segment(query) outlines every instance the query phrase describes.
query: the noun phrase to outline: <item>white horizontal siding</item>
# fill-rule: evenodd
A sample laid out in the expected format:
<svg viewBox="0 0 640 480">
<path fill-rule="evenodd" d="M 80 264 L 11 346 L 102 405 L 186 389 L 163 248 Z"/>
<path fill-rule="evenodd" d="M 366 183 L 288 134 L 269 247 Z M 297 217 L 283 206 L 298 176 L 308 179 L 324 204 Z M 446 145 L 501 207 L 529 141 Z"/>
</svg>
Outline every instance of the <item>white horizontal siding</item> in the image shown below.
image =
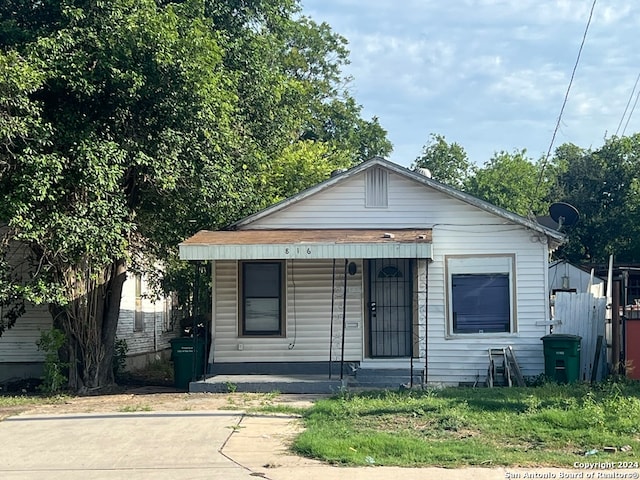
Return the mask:
<svg viewBox="0 0 640 480">
<path fill-rule="evenodd" d="M 145 325 L 143 331 L 134 333 L 135 291 L 135 282 L 131 274 L 123 286 L 123 292 L 116 337 L 127 341 L 129 355 L 134 355 L 162 350 L 170 346 L 169 342 L 178 332 L 177 328 L 172 332 L 165 332 L 163 327 L 164 323 L 164 300 L 153 301 L 144 297 L 142 303 Z M 25 314 L 18 319 L 14 327 L 4 332 L 0 339 L 0 363 L 42 362 L 44 358 L 44 352 L 38 351 L 36 343 L 40 338 L 42 331 L 52 329 L 53 323 L 47 305 L 28 305 Z M 26 279 L 28 275 L 27 265 L 20 263 L 28 253 L 26 248 L 22 244 L 14 243 L 9 256 L 18 266 L 18 273 Z M 148 293 L 149 289 L 143 278 L 143 293 Z"/>
<path fill-rule="evenodd" d="M 245 228 L 257 229 L 262 228 L 394 228 L 429 227 L 436 224 L 503 224 L 504 220 L 409 179 L 393 173 L 389 173 L 389 196 L 387 208 L 365 208 L 365 171 L 345 181 L 273 214 L 255 221 Z"/>
<path fill-rule="evenodd" d="M 165 332 L 165 315 L 169 314 L 165 309 L 165 299 L 154 300 L 145 296 L 150 293 L 150 288 L 143 275 L 142 280 L 142 295 L 141 307 L 143 314 L 144 326 L 142 330 L 135 332 L 135 306 L 136 302 L 135 279 L 134 274 L 128 274 L 127 279 L 123 285 L 122 297 L 116 334 L 116 339 L 125 340 L 128 348 L 127 355 L 130 356 L 154 352 L 170 348 L 169 340 L 179 334 L 179 325 L 174 326 L 174 331 Z"/>
<path fill-rule="evenodd" d="M 330 347 L 332 284 L 332 261 L 322 260 L 287 260 L 286 317 L 286 337 L 242 337 L 238 335 L 237 261 L 215 261 L 214 300 L 213 362 L 269 362 L 328 361 Z M 362 262 L 357 262 L 358 272 L 353 276 L 348 276 L 345 345 L 345 361 L 358 361 L 362 359 L 363 318 L 362 309 Z M 334 310 L 333 360 L 340 358 L 343 272 L 344 264 L 338 261 L 336 282 L 337 288 Z"/>
<path fill-rule="evenodd" d="M 40 338 L 42 331 L 51 330 L 53 321 L 46 305 L 40 305 L 26 304 L 26 311 L 16 322 L 13 328 L 6 330 L 0 337 L 0 363 L 19 363 L 40 362 L 44 360 L 45 352 L 38 351 L 36 343 Z M 13 275 L 26 281 L 30 276 L 30 270 L 29 262 L 24 261 L 30 252 L 23 244 L 16 242 L 10 242 L 7 257 L 14 267 Z M 8 230 L 4 227 L 0 227 L 0 235 L 5 234 Z M 4 312 L 0 306 L 0 315 Z"/>
<path fill-rule="evenodd" d="M 428 271 L 428 331 L 427 338 L 428 366 L 428 382 L 454 384 L 479 381 L 484 383 L 488 369 L 488 349 L 512 345 L 524 376 L 536 375 L 544 371 L 544 364 L 541 338 L 547 332 L 540 322 L 548 318 L 548 301 L 546 295 L 546 259 L 548 254 L 546 246 L 534 233 L 522 228 L 513 227 L 498 229 L 479 225 L 434 227 L 433 234 L 434 255 Z M 496 254 L 515 255 L 516 286 L 515 296 L 517 324 L 517 332 L 513 334 L 492 334 L 446 337 L 446 300 L 445 255 Z"/>
<path fill-rule="evenodd" d="M 38 350 L 36 343 L 40 338 L 42 331 L 50 330 L 52 327 L 52 318 L 46 306 L 27 305 L 26 311 L 24 315 L 18 319 L 14 327 L 4 332 L 0 338 L 0 363 L 40 362 L 44 361 L 45 352 Z"/>
</svg>

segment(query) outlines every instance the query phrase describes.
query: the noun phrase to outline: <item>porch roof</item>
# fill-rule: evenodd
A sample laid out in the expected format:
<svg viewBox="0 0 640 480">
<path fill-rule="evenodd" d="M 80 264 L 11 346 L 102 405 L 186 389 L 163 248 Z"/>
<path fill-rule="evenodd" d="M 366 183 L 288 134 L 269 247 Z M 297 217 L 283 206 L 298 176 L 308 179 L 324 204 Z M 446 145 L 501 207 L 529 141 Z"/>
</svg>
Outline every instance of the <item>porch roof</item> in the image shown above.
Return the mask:
<svg viewBox="0 0 640 480">
<path fill-rule="evenodd" d="M 186 260 L 243 260 L 276 259 L 323 259 L 346 258 L 430 258 L 432 234 L 430 229 L 354 230 L 338 229 L 293 229 L 283 230 L 201 231 L 179 244 L 180 258 Z"/>
</svg>

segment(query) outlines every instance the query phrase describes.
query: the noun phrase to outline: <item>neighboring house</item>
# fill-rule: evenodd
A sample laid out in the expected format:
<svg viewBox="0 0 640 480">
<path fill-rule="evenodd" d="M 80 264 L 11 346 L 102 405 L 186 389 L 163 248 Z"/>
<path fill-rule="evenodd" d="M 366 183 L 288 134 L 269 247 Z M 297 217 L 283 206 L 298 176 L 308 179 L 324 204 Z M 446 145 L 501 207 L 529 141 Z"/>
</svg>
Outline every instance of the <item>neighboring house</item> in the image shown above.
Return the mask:
<svg viewBox="0 0 640 480">
<path fill-rule="evenodd" d="M 225 231 L 202 231 L 180 244 L 181 259 L 212 261 L 212 345 L 209 357 L 210 373 L 327 373 L 330 363 L 335 370 L 342 360 L 357 373 L 373 371 L 382 376 L 385 370 L 418 369 L 427 383 L 448 385 L 484 383 L 488 369 L 490 348 L 513 346 L 524 376 L 540 374 L 544 369 L 542 337 L 549 332 L 548 259 L 551 251 L 565 240 L 562 234 L 381 158 L 374 158 L 266 209 L 236 222 Z"/>
<path fill-rule="evenodd" d="M 564 260 L 559 260 L 551 263 L 549 267 L 549 284 L 550 294 L 553 295 L 558 291 L 562 291 L 578 293 L 592 293 L 597 297 L 605 296 L 605 280 L 595 275 L 593 270 L 586 270 L 580 267 L 574 265 Z"/>
<path fill-rule="evenodd" d="M 180 326 L 176 324 L 172 317 L 173 306 L 171 297 L 157 299 L 153 296 L 144 276 L 129 273 L 123 288 L 116 338 L 121 341 L 126 341 L 127 349 L 127 369 L 133 369 L 142 368 L 152 361 L 170 357 L 170 340 L 180 335 Z"/>
<path fill-rule="evenodd" d="M 45 353 L 37 349 L 36 343 L 40 338 L 40 332 L 51 328 L 52 318 L 46 306 L 39 306 L 31 305 L 17 322 L 13 328 L 6 330 L 0 338 L 0 383 L 16 378 L 37 378 L 42 376 L 42 369 Z M 0 315 L 2 310 L 0 306 Z"/>
<path fill-rule="evenodd" d="M 123 286 L 122 300 L 117 331 L 117 339 L 125 340 L 127 345 L 127 368 L 141 368 L 149 362 L 162 357 L 168 358 L 170 351 L 169 340 L 179 334 L 179 327 L 172 324 L 170 315 L 172 306 L 169 299 L 151 300 L 144 277 L 129 274 Z M 41 332 L 52 328 L 52 318 L 46 306 L 30 305 L 23 316 L 19 318 L 14 327 L 4 332 L 0 339 L 0 382 L 5 382 L 12 379 L 33 377 L 37 378 L 41 376 L 45 352 L 38 350 L 36 343 L 40 338 Z"/>
</svg>

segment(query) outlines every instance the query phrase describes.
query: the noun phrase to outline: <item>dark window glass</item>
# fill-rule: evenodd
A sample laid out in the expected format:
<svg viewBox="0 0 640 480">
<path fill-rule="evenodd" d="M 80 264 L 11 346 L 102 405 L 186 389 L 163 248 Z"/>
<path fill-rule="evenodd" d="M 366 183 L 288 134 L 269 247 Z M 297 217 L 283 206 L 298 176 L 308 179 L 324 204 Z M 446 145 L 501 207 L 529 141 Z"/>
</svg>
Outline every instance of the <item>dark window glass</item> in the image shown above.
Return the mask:
<svg viewBox="0 0 640 480">
<path fill-rule="evenodd" d="M 247 335 L 281 335 L 282 300 L 282 264 L 278 262 L 248 262 L 242 264 L 242 315 L 242 334 Z"/>
<path fill-rule="evenodd" d="M 485 333 L 510 332 L 510 307 L 509 274 L 454 274 L 452 279 L 453 327 L 453 333 Z"/>
<path fill-rule="evenodd" d="M 403 276 L 402 273 L 397 267 L 393 266 L 384 266 L 378 273 L 378 278 L 400 278 Z"/>
</svg>

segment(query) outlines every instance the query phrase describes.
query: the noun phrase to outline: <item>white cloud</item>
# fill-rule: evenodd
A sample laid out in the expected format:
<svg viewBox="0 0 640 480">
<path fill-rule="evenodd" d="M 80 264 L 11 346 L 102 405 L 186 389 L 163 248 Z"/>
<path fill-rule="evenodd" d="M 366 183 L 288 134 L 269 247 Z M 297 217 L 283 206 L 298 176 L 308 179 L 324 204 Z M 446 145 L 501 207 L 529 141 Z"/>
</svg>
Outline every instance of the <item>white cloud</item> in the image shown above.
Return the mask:
<svg viewBox="0 0 640 480">
<path fill-rule="evenodd" d="M 630 4 L 624 5 L 608 5 L 600 6 L 596 18 L 606 25 L 612 25 L 616 23 L 629 17 L 632 12 L 632 8 Z"/>
<path fill-rule="evenodd" d="M 586 0 L 468 0 L 451 2 L 416 0 L 399 3 L 391 0 L 364 2 L 357 0 L 305 0 L 304 11 L 317 20 L 324 20 L 350 41 L 351 61 L 347 73 L 354 77 L 353 92 L 367 117 L 377 115 L 395 146 L 394 160 L 406 164 L 414 160 L 431 133 L 440 133 L 459 143 L 479 162 L 488 159 L 494 151 L 526 147 L 533 156 L 546 152 L 569 81 L 592 3 Z M 637 31 L 640 27 L 640 10 L 633 0 L 611 0 L 597 4 L 566 109 L 558 139 L 586 146 L 601 143 L 605 131 L 615 131 L 638 73 Z M 638 107 L 638 121 L 631 119 L 627 132 L 640 127 L 640 111 Z"/>
<path fill-rule="evenodd" d="M 539 102 L 543 102 L 551 98 L 557 99 L 566 87 L 566 82 L 567 78 L 560 72 L 548 66 L 544 66 L 540 69 L 526 69 L 513 71 L 504 75 L 489 87 L 489 91 L 524 104 L 535 104 Z"/>
</svg>

